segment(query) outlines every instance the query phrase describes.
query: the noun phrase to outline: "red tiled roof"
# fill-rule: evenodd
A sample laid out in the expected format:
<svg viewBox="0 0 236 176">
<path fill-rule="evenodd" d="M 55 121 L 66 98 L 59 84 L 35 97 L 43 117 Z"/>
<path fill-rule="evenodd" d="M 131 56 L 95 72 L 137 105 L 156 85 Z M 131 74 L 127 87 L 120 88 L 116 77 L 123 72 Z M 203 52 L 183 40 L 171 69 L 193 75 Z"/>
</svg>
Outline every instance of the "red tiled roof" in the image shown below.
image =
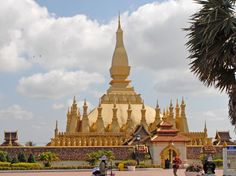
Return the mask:
<svg viewBox="0 0 236 176">
<path fill-rule="evenodd" d="M 177 135 L 175 136 L 157 136 L 151 139 L 151 142 L 187 142 L 191 140 L 187 137 L 182 135 Z"/>
<path fill-rule="evenodd" d="M 226 140 L 227 141 L 231 139 L 229 132 L 230 131 L 218 131 L 216 135 L 216 139 L 218 137 L 222 140 Z M 217 134 L 218 134 L 218 135 L 217 136 Z"/>
</svg>

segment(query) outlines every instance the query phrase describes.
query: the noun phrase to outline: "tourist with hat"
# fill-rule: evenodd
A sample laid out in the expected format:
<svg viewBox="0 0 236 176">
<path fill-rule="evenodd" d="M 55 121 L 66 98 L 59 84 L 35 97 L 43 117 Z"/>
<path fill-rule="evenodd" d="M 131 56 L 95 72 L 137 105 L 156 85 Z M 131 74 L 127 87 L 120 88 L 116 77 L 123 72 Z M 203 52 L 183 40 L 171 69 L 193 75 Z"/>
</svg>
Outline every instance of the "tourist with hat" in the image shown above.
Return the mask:
<svg viewBox="0 0 236 176">
<path fill-rule="evenodd" d="M 99 159 L 101 161 L 99 165 L 100 176 L 105 176 L 106 174 L 107 167 L 106 164 L 107 157 L 104 155 Z"/>
</svg>

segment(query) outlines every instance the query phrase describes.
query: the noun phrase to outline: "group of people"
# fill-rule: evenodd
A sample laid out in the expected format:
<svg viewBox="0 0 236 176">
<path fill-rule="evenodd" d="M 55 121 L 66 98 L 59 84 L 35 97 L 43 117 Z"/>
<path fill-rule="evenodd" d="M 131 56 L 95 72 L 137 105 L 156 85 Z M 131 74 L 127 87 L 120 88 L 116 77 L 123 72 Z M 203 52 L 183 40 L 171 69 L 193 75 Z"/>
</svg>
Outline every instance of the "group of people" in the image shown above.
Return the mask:
<svg viewBox="0 0 236 176">
<path fill-rule="evenodd" d="M 207 175 L 213 175 L 215 174 L 215 170 L 216 166 L 214 162 L 213 161 L 212 156 L 208 156 L 204 161 L 203 166 L 203 170 L 206 176 Z M 175 157 L 174 158 L 172 164 L 174 176 L 177 176 L 177 171 L 182 163 L 181 159 L 177 156 Z"/>
<path fill-rule="evenodd" d="M 215 164 L 212 159 L 212 156 L 208 156 L 204 161 L 203 166 L 203 168 L 205 175 L 214 175 L 215 173 Z M 106 162 L 107 158 L 105 155 L 100 158 L 100 160 L 99 169 L 94 171 L 93 174 L 96 176 L 106 176 L 107 166 Z M 181 159 L 177 156 L 175 156 L 172 162 L 172 164 L 174 176 L 177 176 L 177 171 L 182 163 Z M 165 166 L 168 166 L 168 167 L 165 168 L 169 168 L 169 164 L 170 164 L 168 158 L 165 162 Z"/>
</svg>

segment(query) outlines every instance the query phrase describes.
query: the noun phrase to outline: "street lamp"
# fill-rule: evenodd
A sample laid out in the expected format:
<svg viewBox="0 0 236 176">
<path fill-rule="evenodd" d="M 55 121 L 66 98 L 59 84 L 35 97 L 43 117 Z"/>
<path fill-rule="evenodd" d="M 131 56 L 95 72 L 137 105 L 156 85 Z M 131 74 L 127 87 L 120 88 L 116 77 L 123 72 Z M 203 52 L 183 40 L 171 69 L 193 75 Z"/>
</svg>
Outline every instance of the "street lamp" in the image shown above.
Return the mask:
<svg viewBox="0 0 236 176">
<path fill-rule="evenodd" d="M 170 156 L 171 168 L 173 165 L 173 151 L 174 153 L 173 149 L 171 147 L 170 151 Z M 174 146 L 174 145 L 173 141 L 172 140 L 170 144 L 171 146 L 172 147 Z"/>
<path fill-rule="evenodd" d="M 136 136 L 136 140 L 138 144 L 137 147 L 136 154 L 137 154 L 136 158 L 137 162 L 137 165 L 139 165 L 139 143 L 141 139 L 141 138 L 140 134 L 137 134 Z"/>
</svg>

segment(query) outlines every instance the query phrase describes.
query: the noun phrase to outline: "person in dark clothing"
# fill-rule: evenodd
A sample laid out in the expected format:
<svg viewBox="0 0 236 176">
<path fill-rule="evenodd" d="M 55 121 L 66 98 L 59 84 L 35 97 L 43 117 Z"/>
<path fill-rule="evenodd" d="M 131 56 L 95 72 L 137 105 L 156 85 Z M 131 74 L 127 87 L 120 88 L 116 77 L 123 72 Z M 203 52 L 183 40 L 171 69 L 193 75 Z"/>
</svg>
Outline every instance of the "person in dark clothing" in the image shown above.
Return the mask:
<svg viewBox="0 0 236 176">
<path fill-rule="evenodd" d="M 165 160 L 165 168 L 168 169 L 170 168 L 170 162 L 168 158 Z"/>
<path fill-rule="evenodd" d="M 215 166 L 216 168 L 214 161 L 213 163 L 212 157 L 209 157 L 206 162 L 205 162 L 203 166 L 203 171 L 204 169 L 205 174 L 215 174 Z"/>
</svg>

